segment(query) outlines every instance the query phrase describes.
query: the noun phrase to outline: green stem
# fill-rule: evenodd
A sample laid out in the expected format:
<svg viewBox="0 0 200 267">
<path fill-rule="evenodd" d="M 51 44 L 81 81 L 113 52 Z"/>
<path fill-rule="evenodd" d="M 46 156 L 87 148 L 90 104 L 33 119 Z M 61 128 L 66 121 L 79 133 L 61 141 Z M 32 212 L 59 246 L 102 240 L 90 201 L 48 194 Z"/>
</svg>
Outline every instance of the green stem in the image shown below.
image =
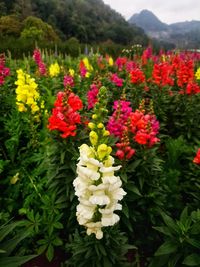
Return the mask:
<svg viewBox="0 0 200 267">
<path fill-rule="evenodd" d="M 36 192 L 36 193 L 40 198 L 41 200 L 42 198 L 42 197 L 38 189 L 33 180 L 31 176 L 27 174 L 26 169 L 25 171 L 32 185 Z"/>
</svg>

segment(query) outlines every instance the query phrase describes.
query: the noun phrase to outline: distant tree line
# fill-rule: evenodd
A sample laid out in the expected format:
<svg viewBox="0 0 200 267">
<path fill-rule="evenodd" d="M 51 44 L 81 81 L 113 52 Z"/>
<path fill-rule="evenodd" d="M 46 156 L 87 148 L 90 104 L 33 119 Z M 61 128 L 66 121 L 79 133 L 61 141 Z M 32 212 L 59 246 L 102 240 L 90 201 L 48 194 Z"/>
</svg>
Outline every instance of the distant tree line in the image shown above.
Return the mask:
<svg viewBox="0 0 200 267">
<path fill-rule="evenodd" d="M 34 37 L 43 38 L 47 31 L 52 33 L 50 35 L 50 40 L 55 37 L 52 30 L 53 29 L 58 37 L 62 40 L 66 40 L 71 37 L 75 37 L 82 43 L 103 42 L 109 40 L 113 42 L 125 45 L 132 43 L 148 44 L 148 39 L 143 30 L 135 26 L 130 26 L 123 17 L 108 6 L 104 4 L 102 0 L 36 0 L 32 1 L 28 0 L 0 0 L 0 12 L 1 16 L 0 27 L 0 32 L 1 36 L 6 34 L 24 37 L 31 35 L 32 32 Z M 30 16 L 40 18 L 42 21 L 36 23 L 26 23 L 26 18 Z M 9 22 L 6 29 L 5 21 Z M 42 22 L 48 23 L 45 26 Z"/>
</svg>

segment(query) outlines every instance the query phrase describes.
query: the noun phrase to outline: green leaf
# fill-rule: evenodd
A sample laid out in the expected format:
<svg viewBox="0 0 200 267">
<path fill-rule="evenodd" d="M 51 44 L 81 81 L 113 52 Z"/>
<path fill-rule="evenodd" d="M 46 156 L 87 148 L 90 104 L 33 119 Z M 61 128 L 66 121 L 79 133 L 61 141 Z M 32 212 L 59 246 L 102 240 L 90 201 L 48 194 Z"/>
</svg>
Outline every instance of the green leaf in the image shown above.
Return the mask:
<svg viewBox="0 0 200 267">
<path fill-rule="evenodd" d="M 139 160 L 136 160 L 132 163 L 128 165 L 127 172 L 132 172 L 138 167 L 142 160 L 141 159 L 137 159 Z"/>
<path fill-rule="evenodd" d="M 169 228 L 172 232 L 177 233 L 179 233 L 179 229 L 177 225 L 174 221 L 173 219 L 163 212 L 161 212 L 161 215 L 165 223 Z"/>
<path fill-rule="evenodd" d="M 57 246 L 61 246 L 63 243 L 63 241 L 58 237 L 57 237 L 52 241 L 53 245 Z"/>
<path fill-rule="evenodd" d="M 63 227 L 62 223 L 58 222 L 56 222 L 53 224 L 54 228 L 59 229 L 63 229 Z"/>
<path fill-rule="evenodd" d="M 168 267 L 174 267 L 178 265 L 176 265 L 178 261 L 181 257 L 183 255 L 179 254 L 176 254 L 172 256 L 171 254 L 168 262 Z"/>
<path fill-rule="evenodd" d="M 12 239 L 11 239 L 7 241 L 2 244 L 1 243 L 1 248 L 6 251 L 6 255 L 10 255 L 15 248 L 18 244 L 21 241 L 27 237 L 30 233 L 30 229 L 25 230 L 21 231 L 20 232 L 20 233 Z"/>
<path fill-rule="evenodd" d="M 14 222 L 7 225 L 4 225 L 0 227 L 0 242 L 11 232 L 12 232 L 13 229 L 18 226 L 23 226 L 25 221 L 17 221 L 19 222 Z"/>
<path fill-rule="evenodd" d="M 139 196 L 142 196 L 139 190 L 133 183 L 129 183 L 128 185 L 127 183 L 127 190 L 128 190 L 134 193 Z"/>
<path fill-rule="evenodd" d="M 180 216 L 180 221 L 184 224 L 185 224 L 188 218 L 188 209 L 189 208 L 185 207 Z"/>
<path fill-rule="evenodd" d="M 164 267 L 162 266 L 166 267 L 169 260 L 170 255 L 161 255 L 163 256 L 154 257 L 152 261 L 151 261 L 149 266 L 147 267 Z"/>
<path fill-rule="evenodd" d="M 0 258 L 0 266 L 5 267 L 18 267 L 27 262 L 36 257 L 38 255 L 31 255 L 27 256 L 22 256 L 16 257 L 18 256 L 8 257 Z"/>
<path fill-rule="evenodd" d="M 128 178 L 126 173 L 124 172 L 120 174 L 121 179 L 126 183 L 127 183 Z"/>
<path fill-rule="evenodd" d="M 200 241 L 193 239 L 190 238 L 186 239 L 187 242 L 193 246 L 199 249 L 200 249 Z"/>
<path fill-rule="evenodd" d="M 167 241 L 161 245 L 155 253 L 155 256 L 158 256 L 162 255 L 169 254 L 176 252 L 177 248 L 177 244 L 174 243 L 170 241 Z"/>
<path fill-rule="evenodd" d="M 200 256 L 196 254 L 192 254 L 188 256 L 184 259 L 183 264 L 187 265 L 188 266 L 200 266 Z"/>
<path fill-rule="evenodd" d="M 49 262 L 53 259 L 54 255 L 54 247 L 50 244 L 48 247 L 46 254 L 46 256 L 49 261 Z"/>
<path fill-rule="evenodd" d="M 154 227 L 152 228 L 168 236 L 173 237 L 173 236 L 167 227 L 163 226 L 164 227 L 160 226 L 162 227 Z"/>
<path fill-rule="evenodd" d="M 192 235 L 195 235 L 200 234 L 200 226 L 199 222 L 195 223 L 191 226 L 191 227 L 190 231 Z"/>
<path fill-rule="evenodd" d="M 127 218 L 129 218 L 129 209 L 126 203 L 125 204 L 124 202 L 122 211 Z"/>
<path fill-rule="evenodd" d="M 39 254 L 42 254 L 47 248 L 47 244 L 43 245 L 41 245 L 37 250 L 38 255 Z"/>
<path fill-rule="evenodd" d="M 99 244 L 99 250 L 101 251 L 102 255 L 107 256 L 106 250 L 105 250 L 103 245 Z"/>
</svg>

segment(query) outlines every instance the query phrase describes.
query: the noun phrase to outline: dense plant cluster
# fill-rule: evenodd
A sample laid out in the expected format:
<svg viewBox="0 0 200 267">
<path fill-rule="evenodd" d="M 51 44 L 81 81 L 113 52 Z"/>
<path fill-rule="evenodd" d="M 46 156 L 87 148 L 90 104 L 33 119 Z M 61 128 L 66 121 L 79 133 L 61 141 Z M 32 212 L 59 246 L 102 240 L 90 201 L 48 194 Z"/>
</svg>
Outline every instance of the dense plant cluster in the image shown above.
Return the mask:
<svg viewBox="0 0 200 267">
<path fill-rule="evenodd" d="M 45 254 L 48 260 L 52 262 L 60 250 L 64 255 L 61 266 L 103 266 L 142 266 L 161 267 L 200 266 L 200 212 L 199 208 L 200 168 L 200 54 L 192 52 L 162 51 L 157 56 L 150 47 L 144 50 L 140 47 L 138 51 L 125 56 L 121 55 L 115 60 L 110 56 L 90 53 L 88 57 L 83 55 L 75 59 L 59 56 L 53 57 L 36 48 L 34 56 L 15 61 L 8 57 L 1 56 L 0 65 L 0 121 L 0 186 L 1 192 L 0 231 L 4 233 L 0 239 L 0 262 L 10 261 L 12 266 L 18 266 L 37 255 Z M 10 239 L 15 241 L 15 250 L 9 249 Z M 3 238 L 9 243 L 6 247 Z"/>
</svg>

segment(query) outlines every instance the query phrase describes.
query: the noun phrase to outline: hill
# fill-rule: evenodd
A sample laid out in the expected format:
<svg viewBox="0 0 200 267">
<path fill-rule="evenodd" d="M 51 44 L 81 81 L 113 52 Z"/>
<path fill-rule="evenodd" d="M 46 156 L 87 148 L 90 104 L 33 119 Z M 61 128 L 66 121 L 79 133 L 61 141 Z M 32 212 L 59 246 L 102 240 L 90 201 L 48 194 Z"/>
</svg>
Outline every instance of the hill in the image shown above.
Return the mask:
<svg viewBox="0 0 200 267">
<path fill-rule="evenodd" d="M 136 25 L 142 28 L 146 33 L 149 37 L 154 38 L 160 41 L 167 41 L 175 44 L 177 48 L 191 48 L 196 49 L 200 48 L 199 43 L 200 45 L 200 21 L 187 21 L 170 24 L 163 23 L 160 19 L 155 16 L 151 11 L 146 10 L 142 10 L 139 14 L 135 14 L 130 18 L 128 22 L 132 25 Z"/>
<path fill-rule="evenodd" d="M 147 44 L 148 38 L 142 29 L 135 25 L 130 24 L 118 13 L 113 10 L 101 0 L 33 0 L 35 1 L 27 0 L 0 0 L 0 15 L 5 16 L 14 14 L 19 20 L 20 23 L 29 16 L 33 16 L 41 19 L 53 27 L 60 38 L 64 40 L 72 37 L 76 37 L 81 42 L 85 43 L 102 42 L 110 40 L 116 43 L 125 44 L 134 43 Z"/>
</svg>

